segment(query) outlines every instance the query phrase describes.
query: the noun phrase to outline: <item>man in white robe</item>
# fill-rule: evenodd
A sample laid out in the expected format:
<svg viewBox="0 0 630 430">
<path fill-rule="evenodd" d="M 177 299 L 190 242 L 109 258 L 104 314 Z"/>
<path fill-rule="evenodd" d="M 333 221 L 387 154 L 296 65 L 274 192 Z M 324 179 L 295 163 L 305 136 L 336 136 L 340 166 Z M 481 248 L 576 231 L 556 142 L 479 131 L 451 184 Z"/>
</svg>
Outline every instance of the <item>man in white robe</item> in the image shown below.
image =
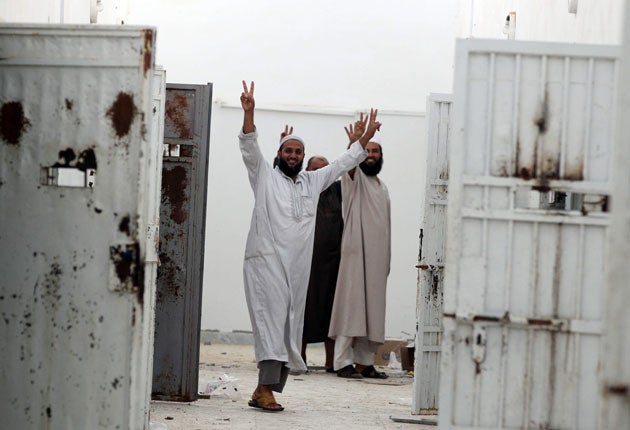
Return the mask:
<svg viewBox="0 0 630 430">
<path fill-rule="evenodd" d="M 382 150 L 378 136 L 374 136 L 367 145 L 368 156 L 365 161 L 342 177 L 342 206 L 344 218 L 344 229 L 341 248 L 341 258 L 329 332 L 329 336 L 335 339 L 335 348 L 334 368 L 338 376 L 350 378 L 387 378 L 386 374 L 374 368 L 374 353 L 384 341 L 387 276 L 390 270 L 391 246 L 391 217 L 390 200 L 387 188 L 378 175 L 383 164 Z M 346 131 L 353 142 L 358 131 L 350 126 Z"/>
<path fill-rule="evenodd" d="M 306 366 L 300 355 L 303 327 L 303 318 L 312 256 L 316 209 L 320 193 L 339 177 L 365 159 L 367 154 L 364 148 L 380 125 L 376 120 L 377 111 L 373 111 L 369 120 L 364 122 L 365 136 L 353 143 L 347 151 L 323 169 L 307 172 L 301 171 L 304 154 L 304 143 L 298 136 L 289 135 L 283 138 L 277 154 L 277 166 L 273 167 L 265 160 L 257 143 L 257 134 L 254 123 L 254 82 L 249 90 L 243 80 L 242 106 L 244 113 L 243 127 L 239 135 L 240 148 L 254 194 L 255 202 L 246 246 L 243 272 L 246 298 L 254 335 L 255 353 L 259 371 L 259 382 L 248 405 L 270 411 L 280 411 L 284 408 L 275 401 L 273 391 L 282 392 L 289 370 L 306 371 Z"/>
</svg>

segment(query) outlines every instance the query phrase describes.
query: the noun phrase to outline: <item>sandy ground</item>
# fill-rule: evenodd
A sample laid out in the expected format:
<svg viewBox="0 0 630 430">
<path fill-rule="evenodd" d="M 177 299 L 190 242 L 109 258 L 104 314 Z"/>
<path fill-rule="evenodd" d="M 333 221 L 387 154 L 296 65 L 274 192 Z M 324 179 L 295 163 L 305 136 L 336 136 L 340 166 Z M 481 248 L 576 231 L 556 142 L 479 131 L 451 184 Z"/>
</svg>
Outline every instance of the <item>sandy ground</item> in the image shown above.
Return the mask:
<svg viewBox="0 0 630 430">
<path fill-rule="evenodd" d="M 410 414 L 413 378 L 403 371 L 380 367 L 378 369 L 391 375 L 388 380 L 352 380 L 338 377 L 323 370 L 324 350 L 322 346 L 310 346 L 307 350 L 307 363 L 310 369 L 309 373 L 300 375 L 290 375 L 283 393 L 276 395 L 276 400 L 286 408 L 283 412 L 271 413 L 249 407 L 247 403 L 257 384 L 257 372 L 252 345 L 213 344 L 201 346 L 200 359 L 200 391 L 204 389 L 206 383 L 216 381 L 223 373 L 237 379 L 236 384 L 238 391 L 233 391 L 234 399 L 212 396 L 190 403 L 151 401 L 150 421 L 153 429 L 166 430 L 190 430 L 214 428 L 239 429 L 364 429 L 368 428 L 387 429 L 435 429 L 435 426 L 398 422 L 389 418 L 415 418 Z"/>
</svg>

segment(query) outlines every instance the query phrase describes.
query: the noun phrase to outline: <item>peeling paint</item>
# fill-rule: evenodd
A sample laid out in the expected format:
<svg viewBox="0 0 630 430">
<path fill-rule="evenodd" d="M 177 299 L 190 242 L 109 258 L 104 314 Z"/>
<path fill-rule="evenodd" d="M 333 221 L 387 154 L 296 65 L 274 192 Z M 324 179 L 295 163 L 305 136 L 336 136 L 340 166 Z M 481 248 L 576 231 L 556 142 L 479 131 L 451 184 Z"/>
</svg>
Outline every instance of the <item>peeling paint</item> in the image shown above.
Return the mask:
<svg viewBox="0 0 630 430">
<path fill-rule="evenodd" d="M 116 247 L 115 250 L 111 256 L 112 260 L 114 263 L 116 274 L 120 283 L 124 284 L 128 282 L 132 282 L 132 278 L 135 261 L 132 249 L 121 249 L 121 247 Z"/>
<path fill-rule="evenodd" d="M 110 259 L 113 266 L 114 274 L 117 279 L 113 280 L 112 286 L 114 291 L 123 292 L 127 292 L 135 294 L 139 304 L 143 304 L 144 282 L 144 267 L 140 262 L 140 251 L 137 243 L 132 243 L 134 244 L 110 246 Z"/>
<path fill-rule="evenodd" d="M 82 151 L 79 155 L 75 167 L 81 171 L 85 171 L 89 169 L 97 170 L 97 165 L 96 156 L 93 149 L 89 148 Z"/>
<path fill-rule="evenodd" d="M 24 114 L 24 110 L 21 102 L 15 101 L 4 103 L 0 109 L 0 137 L 9 144 L 15 145 L 19 144 L 22 134 L 27 131 L 31 124 Z"/>
<path fill-rule="evenodd" d="M 119 231 L 124 233 L 128 236 L 131 236 L 130 229 L 130 219 L 129 215 L 125 215 L 121 220 L 119 224 Z"/>
<path fill-rule="evenodd" d="M 59 161 L 53 165 L 53 167 L 64 166 L 69 166 L 71 162 L 75 160 L 76 159 L 76 155 L 73 149 L 71 148 L 66 148 L 68 149 L 59 151 Z"/>
</svg>

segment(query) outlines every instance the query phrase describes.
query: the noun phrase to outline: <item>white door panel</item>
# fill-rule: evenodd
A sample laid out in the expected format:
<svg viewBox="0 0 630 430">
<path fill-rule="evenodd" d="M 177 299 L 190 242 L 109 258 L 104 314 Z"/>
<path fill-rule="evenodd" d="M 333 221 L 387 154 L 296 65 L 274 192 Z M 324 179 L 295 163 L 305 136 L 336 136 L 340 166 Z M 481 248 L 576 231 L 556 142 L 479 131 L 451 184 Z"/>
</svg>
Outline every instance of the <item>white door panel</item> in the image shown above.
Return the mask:
<svg viewBox="0 0 630 430">
<path fill-rule="evenodd" d="M 426 183 L 423 224 L 421 236 L 418 270 L 417 318 L 416 327 L 414 381 L 412 414 L 436 414 L 438 409 L 440 350 L 442 334 L 442 305 L 446 226 L 446 210 L 448 190 L 448 144 L 450 137 L 450 126 L 449 122 L 453 96 L 444 94 L 431 94 L 427 100 L 428 129 L 427 146 Z"/>
<path fill-rule="evenodd" d="M 0 356 L 0 415 L 6 428 L 86 429 L 91 428 L 141 429 L 147 425 L 148 392 L 147 371 L 152 346 L 148 338 L 149 301 L 154 291 L 155 266 L 145 267 L 147 225 L 152 220 L 147 211 L 155 196 L 147 191 L 156 186 L 151 144 L 151 88 L 155 35 L 151 28 L 38 25 L 0 25 L 0 208 L 0 341 L 2 352 Z M 68 169 L 85 180 L 68 184 L 58 169 Z"/>
<path fill-rule="evenodd" d="M 608 198 L 611 186 L 612 135 L 615 122 L 615 92 L 618 73 L 618 51 L 615 47 L 477 40 L 458 41 L 450 163 L 447 252 L 444 294 L 444 331 L 440 396 L 440 427 L 445 428 L 561 428 L 591 429 L 597 427 L 598 393 L 597 373 L 606 267 L 605 248 L 608 223 Z"/>
</svg>

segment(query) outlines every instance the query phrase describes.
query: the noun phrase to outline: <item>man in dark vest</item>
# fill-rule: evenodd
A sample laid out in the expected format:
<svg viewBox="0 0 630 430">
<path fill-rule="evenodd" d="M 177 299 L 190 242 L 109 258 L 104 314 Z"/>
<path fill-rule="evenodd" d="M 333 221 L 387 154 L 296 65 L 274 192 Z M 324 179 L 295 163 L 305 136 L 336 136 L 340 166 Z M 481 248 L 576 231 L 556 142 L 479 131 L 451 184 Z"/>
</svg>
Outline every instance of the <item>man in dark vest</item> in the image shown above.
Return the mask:
<svg viewBox="0 0 630 430">
<path fill-rule="evenodd" d="M 317 210 L 315 231 L 311 269 L 305 309 L 301 356 L 306 363 L 306 348 L 308 343 L 315 343 L 324 342 L 326 355 L 325 368 L 327 372 L 333 373 L 334 347 L 334 340 L 328 337 L 328 333 L 330 322 L 341 253 L 341 243 L 343 228 L 340 181 L 336 181 L 320 194 Z M 306 171 L 317 170 L 329 164 L 328 160 L 320 155 L 309 158 Z"/>
</svg>

